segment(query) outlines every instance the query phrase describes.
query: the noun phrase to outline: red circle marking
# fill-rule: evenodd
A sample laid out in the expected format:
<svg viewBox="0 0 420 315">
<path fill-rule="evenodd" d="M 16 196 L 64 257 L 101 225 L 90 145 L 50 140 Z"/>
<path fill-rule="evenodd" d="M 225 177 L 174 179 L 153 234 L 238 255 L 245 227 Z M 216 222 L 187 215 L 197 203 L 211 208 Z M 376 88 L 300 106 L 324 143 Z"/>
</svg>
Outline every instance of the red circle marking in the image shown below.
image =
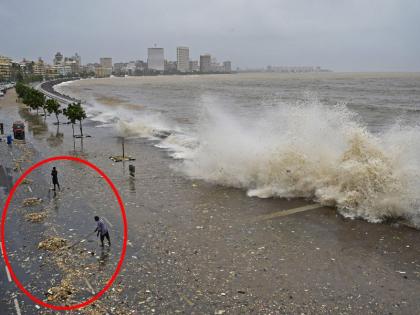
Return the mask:
<svg viewBox="0 0 420 315">
<path fill-rule="evenodd" d="M 12 278 L 21 291 L 27 295 L 34 302 L 45 307 L 56 310 L 72 310 L 85 307 L 97 300 L 108 290 L 116 279 L 122 266 L 126 252 L 127 242 L 128 228 L 125 210 L 121 196 L 113 183 L 110 179 L 100 168 L 88 161 L 80 158 L 69 156 L 56 156 L 54 157 L 48 158 L 37 163 L 32 166 L 22 174 L 13 186 L 9 194 L 3 209 L 1 224 L 1 244 L 4 254 L 4 260 Z M 34 296 L 27 290 L 25 288 L 14 273 L 8 258 L 5 243 L 5 232 L 4 228 L 6 220 L 7 212 L 9 206 L 12 198 L 18 186 L 20 185 L 24 178 L 37 168 L 47 163 L 58 160 L 68 160 L 78 162 L 87 165 L 101 175 L 112 189 L 117 199 L 119 204 L 124 226 L 124 234 L 123 245 L 119 261 L 114 273 L 101 291 L 89 299 L 82 303 L 66 306 L 60 306 L 46 303 Z"/>
</svg>

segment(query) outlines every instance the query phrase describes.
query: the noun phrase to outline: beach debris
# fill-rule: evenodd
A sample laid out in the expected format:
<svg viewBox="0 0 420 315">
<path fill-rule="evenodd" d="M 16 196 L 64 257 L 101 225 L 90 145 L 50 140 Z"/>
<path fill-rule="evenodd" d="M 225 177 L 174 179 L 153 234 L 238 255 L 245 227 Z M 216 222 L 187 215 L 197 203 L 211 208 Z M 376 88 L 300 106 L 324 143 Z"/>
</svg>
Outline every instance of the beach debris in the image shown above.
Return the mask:
<svg viewBox="0 0 420 315">
<path fill-rule="evenodd" d="M 26 220 L 34 223 L 38 223 L 41 222 L 47 217 L 47 213 L 45 212 L 33 212 L 35 213 L 30 213 L 25 215 Z"/>
<path fill-rule="evenodd" d="M 71 295 L 75 293 L 76 292 L 75 288 L 71 285 L 70 281 L 66 279 L 63 279 L 60 284 L 61 285 L 57 286 L 51 288 L 47 290 L 47 297 L 48 301 L 66 301 L 69 297 Z"/>
<path fill-rule="evenodd" d="M 23 205 L 26 206 L 31 206 L 39 204 L 43 201 L 42 200 L 41 198 L 34 197 L 30 197 L 32 198 L 27 198 L 23 200 Z"/>
<path fill-rule="evenodd" d="M 67 242 L 65 239 L 57 237 L 51 237 L 41 242 L 40 242 L 38 246 L 38 249 L 46 249 L 44 250 L 54 251 L 66 246 Z"/>
<path fill-rule="evenodd" d="M 27 178 L 24 178 L 21 183 L 21 184 L 25 185 L 26 184 L 31 184 L 33 181 Z"/>
<path fill-rule="evenodd" d="M 129 161 L 133 161 L 136 159 L 130 156 L 110 156 L 109 159 L 110 159 L 114 162 Z"/>
</svg>

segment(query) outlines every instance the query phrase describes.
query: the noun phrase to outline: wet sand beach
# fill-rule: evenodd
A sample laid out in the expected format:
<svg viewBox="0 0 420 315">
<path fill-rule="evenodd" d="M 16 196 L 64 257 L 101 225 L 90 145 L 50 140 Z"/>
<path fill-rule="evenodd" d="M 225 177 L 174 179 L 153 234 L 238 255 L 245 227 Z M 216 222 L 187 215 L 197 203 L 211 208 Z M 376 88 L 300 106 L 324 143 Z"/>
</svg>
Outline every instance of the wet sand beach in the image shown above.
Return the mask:
<svg viewBox="0 0 420 315">
<path fill-rule="evenodd" d="M 131 162 L 113 163 L 108 156 L 121 153 L 121 140 L 110 127 L 97 128 L 98 122 L 87 120 L 84 124 L 84 132 L 92 138 L 72 139 L 70 125 L 53 126 L 54 118 L 49 116 L 45 123 L 26 111 L 18 108 L 12 97 L 0 99 L 0 119 L 9 121 L 23 117 L 28 124 L 27 143 L 23 146 L 14 144 L 11 148 L 0 142 L 1 165 L 15 182 L 20 173 L 13 171 L 10 151 L 18 157 L 25 148 L 31 149 L 31 156 L 22 164 L 23 170 L 32 163 L 49 156 L 66 154 L 82 157 L 101 167 L 114 182 L 122 196 L 126 207 L 129 227 L 129 240 L 126 259 L 121 273 L 110 292 L 105 294 L 99 305 L 105 309 L 98 314 L 172 314 L 176 313 L 193 314 L 416 314 L 420 307 L 418 296 L 420 289 L 420 234 L 417 230 L 396 224 L 377 224 L 343 218 L 334 208 L 323 207 L 301 198 L 248 198 L 242 190 L 190 179 L 178 171 L 177 165 L 182 162 L 170 158 L 165 150 L 152 147 L 149 139 L 134 137 L 125 139 L 126 152 L 137 159 Z M 95 251 L 94 258 L 85 258 L 96 272 L 89 281 L 96 292 L 115 267 L 120 248 L 122 225 L 115 203 L 107 189 L 101 188 L 102 179 L 82 167 L 62 162 L 57 164 L 63 188 L 56 198 L 48 195 L 50 168 L 41 169 L 33 174 L 32 180 L 37 183 L 32 195 L 40 197 L 53 207 L 52 214 L 47 217 L 42 225 L 28 224 L 18 209 L 25 195 L 21 192 L 14 202 L 17 206 L 9 209 L 7 235 L 16 235 L 7 245 L 8 252 L 17 254 L 10 258 L 21 271 L 18 275 L 22 282 L 29 284 L 37 294 L 42 295 L 49 283 L 37 263 L 27 264 L 25 258 L 43 255 L 34 245 L 55 227 L 58 236 L 77 239 L 90 232 L 94 224 L 89 221 L 93 213 L 100 213 L 112 223 L 111 234 L 115 244 L 102 257 L 96 258 L 99 249 L 95 242 L 87 242 L 79 250 Z M 22 314 L 51 314 L 55 312 L 37 308 L 8 282 L 3 262 L 0 272 L 0 287 L 2 294 L 0 310 L 15 312 L 14 298 L 18 299 Z M 128 164 L 136 166 L 135 178 L 129 177 Z M 94 309 L 72 312 L 76 314 L 96 314 Z M 1 206 L 7 193 L 7 189 L 2 193 Z M 37 273 L 41 276 L 34 281 L 32 273 Z M 80 288 L 89 286 L 81 283 Z"/>
</svg>

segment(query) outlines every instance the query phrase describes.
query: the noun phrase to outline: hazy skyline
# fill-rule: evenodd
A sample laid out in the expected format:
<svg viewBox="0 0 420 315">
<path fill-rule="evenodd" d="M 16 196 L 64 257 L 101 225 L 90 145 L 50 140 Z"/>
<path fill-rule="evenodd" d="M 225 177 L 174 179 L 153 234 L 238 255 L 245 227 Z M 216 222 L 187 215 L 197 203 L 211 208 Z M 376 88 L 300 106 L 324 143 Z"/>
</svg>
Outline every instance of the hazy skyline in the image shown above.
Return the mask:
<svg viewBox="0 0 420 315">
<path fill-rule="evenodd" d="M 176 46 L 190 46 L 190 58 L 196 60 L 204 53 L 210 53 L 220 61 L 231 60 L 234 67 L 249 68 L 264 67 L 268 65 L 307 65 L 320 66 L 338 71 L 420 71 L 420 1 L 376 0 L 367 1 L 357 0 L 344 1 L 326 0 L 296 0 L 292 1 L 270 0 L 253 1 L 225 0 L 199 1 L 195 0 L 162 1 L 108 0 L 72 1 L 60 2 L 49 0 L 36 1 L 0 0 L 0 28 L 3 32 L 0 42 L 0 55 L 6 55 L 19 60 L 23 58 L 34 59 L 41 57 L 50 62 L 58 50 L 68 57 L 77 52 L 81 55 L 83 63 L 98 62 L 99 57 L 112 57 L 114 62 L 147 59 L 147 49 L 155 44 L 165 48 L 165 59 L 176 60 Z"/>
</svg>

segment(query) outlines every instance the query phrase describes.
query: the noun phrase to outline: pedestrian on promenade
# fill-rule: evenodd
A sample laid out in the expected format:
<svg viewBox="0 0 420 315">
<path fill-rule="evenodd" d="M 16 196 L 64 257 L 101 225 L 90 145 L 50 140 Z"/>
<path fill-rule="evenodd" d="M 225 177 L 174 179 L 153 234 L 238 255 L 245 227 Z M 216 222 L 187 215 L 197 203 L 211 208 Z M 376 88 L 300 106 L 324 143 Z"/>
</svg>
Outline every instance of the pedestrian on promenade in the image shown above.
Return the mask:
<svg viewBox="0 0 420 315">
<path fill-rule="evenodd" d="M 102 218 L 100 218 L 97 216 L 95 216 L 94 219 L 97 223 L 97 227 L 95 230 L 96 233 L 97 231 L 97 238 L 100 234 L 101 246 L 102 247 L 104 247 L 104 239 L 107 238 L 107 240 L 110 247 L 111 245 L 111 243 L 109 234 L 108 229 L 105 223 Z"/>
<path fill-rule="evenodd" d="M 51 174 L 52 178 L 52 182 L 54 186 L 54 189 L 52 190 L 56 191 L 56 185 L 57 185 L 59 190 L 61 190 L 60 187 L 58 180 L 58 173 L 56 169 L 56 167 L 53 167 Z"/>
</svg>

